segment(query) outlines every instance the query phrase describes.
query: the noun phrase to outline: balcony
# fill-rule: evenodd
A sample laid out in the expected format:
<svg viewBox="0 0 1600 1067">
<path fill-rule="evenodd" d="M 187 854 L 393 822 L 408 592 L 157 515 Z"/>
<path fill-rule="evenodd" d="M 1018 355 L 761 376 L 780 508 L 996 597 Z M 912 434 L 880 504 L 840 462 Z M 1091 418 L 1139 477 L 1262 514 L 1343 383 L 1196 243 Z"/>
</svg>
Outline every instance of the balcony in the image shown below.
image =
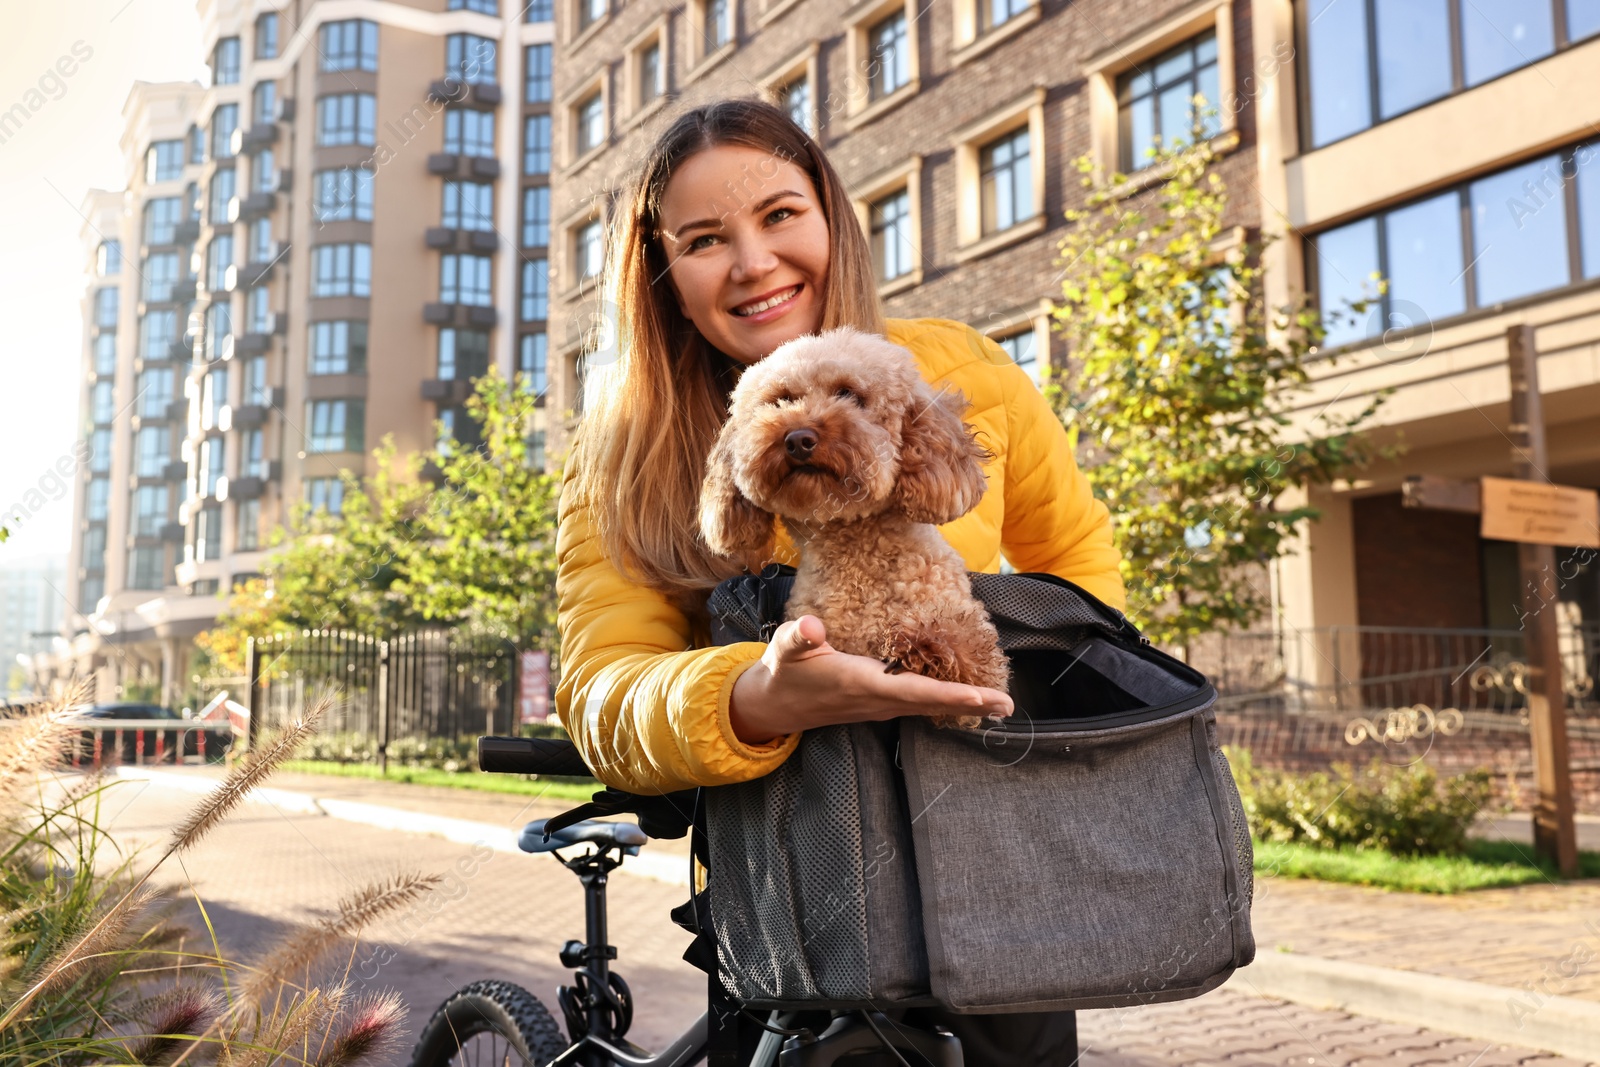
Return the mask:
<svg viewBox="0 0 1600 1067">
<path fill-rule="evenodd" d="M 162 470 L 162 478 L 168 482 L 182 482 L 187 478 L 188 466 L 184 460 L 175 460 L 167 463 Z"/>
<path fill-rule="evenodd" d="M 287 311 L 277 311 L 269 314 L 268 327 L 271 334 L 279 336 L 287 335 L 289 317 Z"/>
<path fill-rule="evenodd" d="M 293 174 L 292 169 L 284 167 L 278 170 L 276 177 L 276 183 L 275 187 L 278 192 L 287 193 L 291 191 L 293 186 L 292 178 Z"/>
<path fill-rule="evenodd" d="M 284 97 L 279 101 L 278 110 L 278 120 L 282 122 L 293 122 L 296 112 L 296 100 L 292 97 Z"/>
<path fill-rule="evenodd" d="M 165 418 L 172 421 L 186 422 L 188 417 L 189 403 L 188 398 L 171 400 L 165 407 Z"/>
<path fill-rule="evenodd" d="M 258 355 L 265 352 L 269 349 L 272 335 L 267 333 L 254 332 L 243 334 L 235 339 L 235 353 L 243 356 Z"/>
<path fill-rule="evenodd" d="M 236 131 L 236 137 L 240 142 L 236 150 L 249 154 L 253 154 L 267 148 L 278 140 L 280 127 L 274 122 L 256 123 L 246 131 Z"/>
<path fill-rule="evenodd" d="M 470 160 L 470 168 L 473 177 L 486 180 L 491 180 L 499 178 L 501 174 L 501 164 L 498 158 L 490 156 L 472 156 Z"/>
<path fill-rule="evenodd" d="M 442 407 L 454 406 L 465 402 L 472 392 L 472 386 L 469 381 L 461 379 L 429 379 L 421 381 L 421 399 L 439 404 Z"/>
<path fill-rule="evenodd" d="M 463 251 L 479 253 L 495 252 L 500 243 L 497 234 L 492 230 L 463 230 L 451 227 L 430 227 L 425 232 L 425 242 L 430 249 L 449 252 L 454 251 Z"/>
<path fill-rule="evenodd" d="M 258 498 L 263 494 L 266 484 L 265 479 L 257 476 L 242 476 L 238 478 L 230 480 L 227 489 L 227 496 L 240 500 L 250 500 Z"/>
<path fill-rule="evenodd" d="M 465 305 L 435 302 L 424 304 L 423 317 L 425 323 L 441 326 L 469 326 L 479 328 L 491 328 L 496 325 L 498 317 L 496 309 L 492 306 Z"/>
<path fill-rule="evenodd" d="M 269 191 L 251 193 L 243 197 L 235 196 L 229 202 L 228 216 L 231 222 L 248 221 L 269 214 L 276 205 L 276 193 Z"/>
<path fill-rule="evenodd" d="M 238 277 L 243 286 L 254 286 L 269 280 L 274 268 L 278 262 L 280 254 L 275 241 L 272 247 L 262 251 L 271 251 L 273 255 L 263 260 L 249 260 Z"/>
<path fill-rule="evenodd" d="M 427 165 L 429 173 L 436 176 L 449 177 L 454 177 L 458 175 L 462 158 L 459 154 L 447 153 L 433 153 L 428 156 Z"/>
<path fill-rule="evenodd" d="M 167 522 L 162 524 L 159 530 L 159 537 L 161 541 L 171 543 L 183 543 L 185 526 L 178 522 Z"/>
<path fill-rule="evenodd" d="M 169 358 L 177 360 L 188 361 L 193 358 L 193 346 L 191 341 L 185 340 L 175 340 L 170 343 L 168 351 Z"/>
<path fill-rule="evenodd" d="M 194 242 L 198 239 L 200 232 L 200 222 L 198 218 L 182 220 L 174 224 L 172 234 L 172 244 L 189 244 Z"/>
<path fill-rule="evenodd" d="M 425 241 L 428 248 L 438 250 L 454 250 L 457 242 L 458 231 L 453 228 L 445 227 L 430 227 L 425 232 Z"/>
<path fill-rule="evenodd" d="M 257 429 L 265 423 L 268 412 L 268 406 L 261 404 L 245 404 L 228 409 L 231 413 L 229 417 L 231 428 L 238 429 Z"/>
</svg>

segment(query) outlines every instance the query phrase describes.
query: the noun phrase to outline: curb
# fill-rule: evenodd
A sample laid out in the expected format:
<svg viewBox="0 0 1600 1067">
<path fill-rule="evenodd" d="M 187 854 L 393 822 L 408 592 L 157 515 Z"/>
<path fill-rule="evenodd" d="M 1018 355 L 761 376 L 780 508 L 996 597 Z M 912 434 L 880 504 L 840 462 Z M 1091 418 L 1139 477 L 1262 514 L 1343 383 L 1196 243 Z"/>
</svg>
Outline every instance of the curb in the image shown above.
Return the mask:
<svg viewBox="0 0 1600 1067">
<path fill-rule="evenodd" d="M 1224 986 L 1317 1008 L 1331 1009 L 1500 1043 L 1552 1052 L 1588 1063 L 1600 1063 L 1600 1003 L 1422 973 L 1281 952 L 1263 952 L 1247 967 L 1236 972 Z"/>
<path fill-rule="evenodd" d="M 262 786 L 245 795 L 245 803 L 265 804 L 284 812 L 319 815 L 385 830 L 425 834 L 464 844 L 482 844 L 498 852 L 525 855 L 517 844 L 521 828 L 512 829 L 503 825 L 435 815 L 369 803 L 332 798 L 322 798 L 295 791 Z M 687 889 L 689 883 L 688 863 L 679 858 L 643 853 L 628 858 L 618 871 Z M 218 781 L 137 767 L 119 766 L 113 771 L 118 778 L 144 781 L 197 794 L 210 793 Z"/>
</svg>

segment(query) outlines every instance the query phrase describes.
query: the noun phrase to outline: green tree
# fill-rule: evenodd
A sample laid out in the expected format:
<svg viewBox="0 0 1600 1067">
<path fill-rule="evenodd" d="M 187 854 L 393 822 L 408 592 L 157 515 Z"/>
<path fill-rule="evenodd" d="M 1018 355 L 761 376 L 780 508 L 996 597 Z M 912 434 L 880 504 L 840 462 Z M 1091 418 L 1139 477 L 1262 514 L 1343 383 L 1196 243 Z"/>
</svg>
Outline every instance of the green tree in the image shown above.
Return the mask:
<svg viewBox="0 0 1600 1067">
<path fill-rule="evenodd" d="M 1111 512 L 1131 609 L 1154 640 L 1185 646 L 1195 634 L 1250 626 L 1268 610 L 1269 598 L 1257 568 L 1289 551 L 1295 524 L 1321 516 L 1315 507 L 1282 505 L 1286 491 L 1308 484 L 1326 484 L 1370 463 L 1375 449 L 1359 428 L 1372 417 L 1383 397 L 1348 417 L 1325 413 L 1310 426 L 1291 427 L 1292 404 L 1306 392 L 1324 333 L 1317 311 L 1304 300 L 1273 310 L 1265 301 L 1259 244 L 1246 242 L 1219 254 L 1228 196 L 1207 141 L 1187 149 L 1159 153 L 1151 166 L 1166 170 L 1159 184 L 1137 193 L 1120 173 L 1096 188 L 1089 158 L 1076 162 L 1091 193 L 1086 209 L 1067 212 L 1071 228 L 1061 243 L 1062 300 L 1052 313 L 1071 350 L 1072 373 L 1044 389 L 1083 455 L 1086 478 Z"/>
</svg>

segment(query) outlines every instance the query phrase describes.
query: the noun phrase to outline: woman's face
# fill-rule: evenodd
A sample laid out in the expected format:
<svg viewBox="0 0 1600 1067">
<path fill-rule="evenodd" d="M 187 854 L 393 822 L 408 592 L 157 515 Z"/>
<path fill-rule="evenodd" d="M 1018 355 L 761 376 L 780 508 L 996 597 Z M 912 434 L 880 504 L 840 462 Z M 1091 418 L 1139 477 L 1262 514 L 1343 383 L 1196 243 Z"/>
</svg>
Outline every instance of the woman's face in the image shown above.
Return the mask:
<svg viewBox="0 0 1600 1067">
<path fill-rule="evenodd" d="M 662 245 L 668 262 L 667 282 L 683 313 L 715 348 L 746 365 L 756 363 L 786 341 L 819 331 L 830 250 L 830 234 L 818 194 L 806 173 L 793 163 L 767 151 L 739 146 L 718 146 L 697 153 L 679 166 L 664 191 L 661 212 Z M 775 304 L 755 313 L 742 313 L 776 300 Z"/>
</svg>

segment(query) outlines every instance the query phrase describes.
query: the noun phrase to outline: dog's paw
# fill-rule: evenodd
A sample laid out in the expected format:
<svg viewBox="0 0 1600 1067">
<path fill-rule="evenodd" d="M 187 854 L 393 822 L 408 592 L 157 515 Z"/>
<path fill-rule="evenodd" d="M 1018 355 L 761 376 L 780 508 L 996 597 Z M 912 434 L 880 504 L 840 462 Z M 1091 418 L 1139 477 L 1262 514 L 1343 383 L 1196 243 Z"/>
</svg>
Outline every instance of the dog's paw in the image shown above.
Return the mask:
<svg viewBox="0 0 1600 1067">
<path fill-rule="evenodd" d="M 934 726 L 938 728 L 947 728 L 973 730 L 980 728 L 984 722 L 983 717 L 972 715 L 964 715 L 962 716 L 939 716 L 931 717 Z"/>
<path fill-rule="evenodd" d="M 961 681 L 961 665 L 956 648 L 936 632 L 925 630 L 916 633 L 896 632 L 886 636 L 879 658 L 887 660 L 886 673 L 914 673 L 944 681 Z"/>
</svg>

